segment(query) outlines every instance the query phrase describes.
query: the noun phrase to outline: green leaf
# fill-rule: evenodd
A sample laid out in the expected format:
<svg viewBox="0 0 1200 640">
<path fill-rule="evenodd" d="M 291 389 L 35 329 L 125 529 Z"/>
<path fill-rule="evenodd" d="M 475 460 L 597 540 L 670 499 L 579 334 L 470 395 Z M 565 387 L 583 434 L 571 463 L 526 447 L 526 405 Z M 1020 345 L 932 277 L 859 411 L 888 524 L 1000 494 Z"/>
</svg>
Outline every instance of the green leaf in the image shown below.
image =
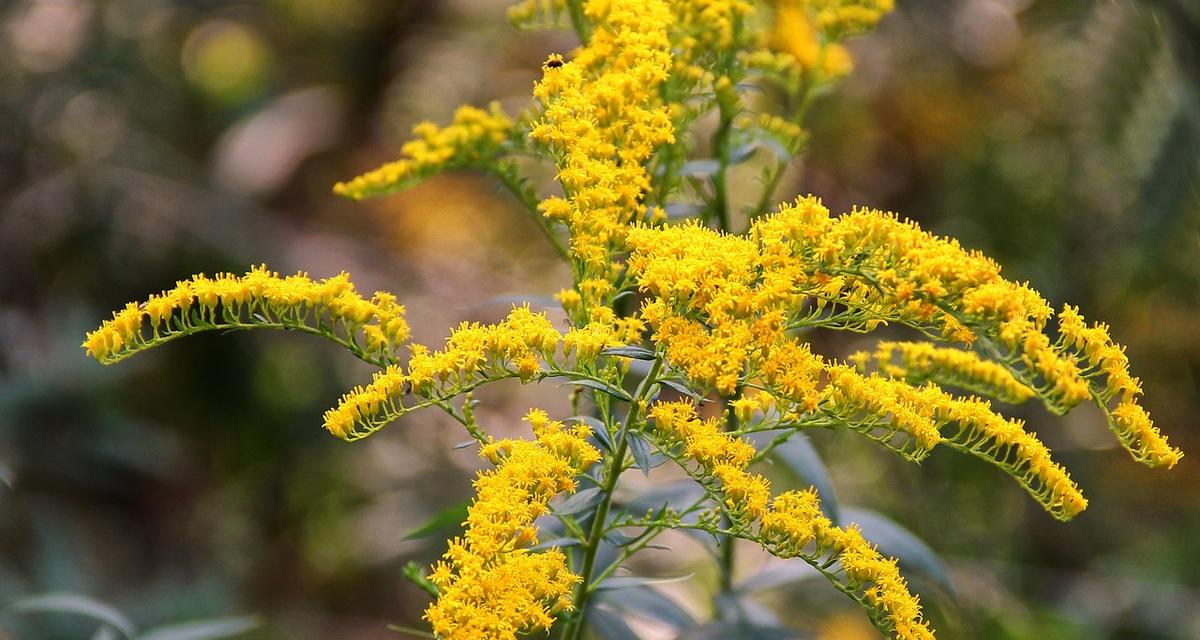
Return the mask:
<svg viewBox="0 0 1200 640">
<path fill-rule="evenodd" d="M 609 577 L 597 585 L 595 589 L 599 591 L 623 589 L 655 584 L 664 584 L 685 581 L 693 577 L 693 572 L 685 575 L 672 577 L 656 578 L 633 576 Z"/>
<path fill-rule="evenodd" d="M 668 219 L 684 219 L 697 217 L 704 211 L 704 207 L 701 203 L 681 202 L 672 202 L 667 204 L 663 207 Z"/>
<path fill-rule="evenodd" d="M 599 444 L 608 451 L 612 451 L 613 447 L 610 435 L 606 427 L 601 421 L 594 417 L 590 416 L 578 415 L 567 419 L 567 421 L 574 421 L 588 426 L 591 430 L 593 435 Z"/>
<path fill-rule="evenodd" d="M 684 395 L 697 400 L 704 398 L 703 394 L 695 391 L 686 386 L 683 382 L 671 379 L 659 379 L 658 382 Z"/>
<path fill-rule="evenodd" d="M 582 545 L 581 541 L 575 538 L 570 538 L 560 537 L 537 544 L 527 548 L 532 551 L 547 549 L 556 547 L 563 548 Z"/>
<path fill-rule="evenodd" d="M 405 535 L 403 539 L 410 540 L 424 538 L 451 528 L 460 526 L 467 519 L 469 501 L 463 501 L 440 511 L 422 525 Z"/>
<path fill-rule="evenodd" d="M 749 635 L 755 629 L 766 629 L 777 630 L 783 628 L 783 624 L 777 615 L 770 609 L 751 598 L 745 597 L 741 594 L 730 592 L 719 592 L 714 598 L 717 619 L 724 622 L 733 623 L 740 629 L 739 633 Z"/>
<path fill-rule="evenodd" d="M 654 466 L 650 444 L 639 434 L 634 433 L 630 433 L 626 436 L 628 441 L 630 450 L 637 466 L 642 472 L 645 477 L 649 477 L 650 471 Z"/>
<path fill-rule="evenodd" d="M 639 638 L 625 622 L 620 615 L 599 606 L 589 606 L 587 619 L 588 626 L 597 640 L 639 640 Z"/>
<path fill-rule="evenodd" d="M 107 625 L 103 625 L 92 635 L 91 640 L 117 640 L 120 636 L 118 631 Z"/>
<path fill-rule="evenodd" d="M 126 616 L 111 606 L 88 597 L 69 593 L 51 593 L 29 597 L 19 600 L 8 607 L 8 612 L 25 614 L 32 613 L 60 613 L 83 616 L 99 621 L 117 630 L 126 638 L 134 638 L 137 632 L 136 628 Z"/>
<path fill-rule="evenodd" d="M 880 553 L 897 559 L 903 571 L 921 574 L 952 596 L 956 593 L 949 574 L 944 564 L 934 551 L 914 534 L 889 518 L 875 511 L 847 507 L 842 512 L 845 523 L 857 523 L 865 538 L 876 545 Z"/>
<path fill-rule="evenodd" d="M 758 141 L 752 141 L 736 147 L 730 151 L 730 156 L 729 161 L 731 165 L 738 165 L 748 160 L 753 157 L 759 146 Z"/>
<path fill-rule="evenodd" d="M 603 591 L 596 595 L 598 599 L 622 611 L 669 625 L 678 631 L 694 626 L 696 622 L 692 615 L 674 601 L 650 586 L 643 585 L 624 589 Z"/>
<path fill-rule="evenodd" d="M 256 617 L 246 616 L 211 619 L 158 627 L 138 637 L 138 640 L 216 640 L 241 635 L 259 626 L 260 622 Z"/>
<path fill-rule="evenodd" d="M 718 160 L 714 159 L 699 159 L 686 162 L 680 169 L 680 176 L 690 176 L 705 177 L 715 175 L 720 169 L 720 164 Z"/>
<path fill-rule="evenodd" d="M 606 383 L 595 380 L 583 378 L 585 379 L 574 379 L 570 380 L 559 386 L 572 385 L 584 387 L 600 391 L 626 402 L 632 401 L 632 397 L 622 389 Z"/>
<path fill-rule="evenodd" d="M 620 347 L 606 348 L 600 351 L 600 355 L 620 357 L 641 360 L 650 361 L 654 360 L 656 356 L 655 352 L 645 348 L 637 346 L 624 346 Z"/>
<path fill-rule="evenodd" d="M 553 506 L 552 510 L 554 514 L 559 516 L 566 515 L 570 515 L 582 512 L 594 507 L 603 501 L 605 494 L 600 488 L 589 488 L 576 493 L 565 500 L 557 506 Z"/>
<path fill-rule="evenodd" d="M 704 495 L 704 489 L 692 479 L 682 479 L 656 485 L 629 499 L 621 501 L 621 507 L 630 514 L 639 517 L 649 511 L 657 512 L 666 506 L 682 509 L 690 505 Z"/>
<path fill-rule="evenodd" d="M 829 519 L 836 524 L 841 522 L 838 502 L 829 472 L 815 448 L 806 434 L 795 432 L 788 439 L 773 450 L 772 455 L 803 482 L 815 487 L 821 502 L 822 510 Z M 766 446 L 783 432 L 777 431 L 768 431 L 750 434 L 750 439 L 759 448 Z"/>
</svg>

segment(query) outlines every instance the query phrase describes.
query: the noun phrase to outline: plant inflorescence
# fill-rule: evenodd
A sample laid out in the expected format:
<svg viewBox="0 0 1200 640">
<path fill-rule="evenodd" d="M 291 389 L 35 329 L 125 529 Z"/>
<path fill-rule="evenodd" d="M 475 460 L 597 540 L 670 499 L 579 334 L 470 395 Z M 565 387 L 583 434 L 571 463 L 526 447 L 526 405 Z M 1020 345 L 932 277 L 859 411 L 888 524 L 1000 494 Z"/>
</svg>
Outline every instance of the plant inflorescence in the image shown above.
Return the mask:
<svg viewBox="0 0 1200 640">
<path fill-rule="evenodd" d="M 880 553 L 853 522 L 840 522 L 824 508 L 816 489 L 776 492 L 754 465 L 810 428 L 854 431 L 915 462 L 939 446 L 971 454 L 1010 474 L 1052 516 L 1067 521 L 1088 506 L 1078 486 L 1037 436 L 990 404 L 1038 401 L 1056 415 L 1088 402 L 1099 408 L 1121 443 L 1140 463 L 1170 467 L 1180 459 L 1138 402 L 1141 386 L 1104 324 L 1088 324 L 1073 306 L 1055 310 L 1030 285 L 1005 279 L 993 260 L 891 213 L 864 208 L 835 216 L 812 195 L 775 206 L 775 189 L 790 161 L 805 145 L 804 117 L 811 102 L 854 66 L 844 39 L 871 29 L 892 7 L 892 0 L 524 0 L 509 12 L 518 27 L 571 27 L 583 43 L 575 51 L 546 60 L 528 111 L 510 116 L 497 107 L 460 107 L 449 125 L 419 124 L 398 160 L 333 188 L 351 199 L 387 195 L 439 172 L 461 168 L 489 172 L 512 192 L 571 270 L 572 283 L 557 294 L 565 322 L 520 305 L 496 324 L 462 323 L 438 349 L 410 342 L 404 307 L 388 292 L 361 297 L 344 273 L 322 281 L 256 267 L 244 275 L 195 276 L 141 303 L 132 303 L 86 337 L 84 349 L 106 365 L 184 335 L 210 330 L 277 328 L 324 336 L 380 369 L 369 383 L 349 391 L 324 419 L 333 436 L 355 441 L 420 408 L 440 408 L 464 426 L 494 469 L 479 473 L 464 528 L 423 584 L 435 597 L 424 615 L 438 638 L 503 638 L 543 631 L 568 639 L 581 636 L 617 569 L 666 529 L 702 531 L 718 543 L 727 575 L 735 539 L 752 541 L 778 557 L 802 559 L 865 609 L 878 629 L 896 638 L 932 638 L 933 633 L 895 560 Z M 495 440 L 475 417 L 470 392 L 503 379 L 570 382 L 577 415 L 554 420 L 538 409 L 527 414 L 534 440 Z M 622 472 L 671 461 L 699 488 L 694 498 L 638 507 L 615 500 Z M 887 341 L 843 360 L 813 352 L 806 337 L 817 329 L 870 333 L 883 326 L 902 327 L 926 341 Z M 760 192 L 740 203 L 730 193 L 731 168 L 752 162 L 762 167 Z M 555 189 L 531 183 L 514 158 L 531 154 L 555 166 Z M 556 517 L 563 534 L 547 545 L 537 523 Z M 554 507 L 556 497 L 577 492 L 569 509 Z"/>
</svg>

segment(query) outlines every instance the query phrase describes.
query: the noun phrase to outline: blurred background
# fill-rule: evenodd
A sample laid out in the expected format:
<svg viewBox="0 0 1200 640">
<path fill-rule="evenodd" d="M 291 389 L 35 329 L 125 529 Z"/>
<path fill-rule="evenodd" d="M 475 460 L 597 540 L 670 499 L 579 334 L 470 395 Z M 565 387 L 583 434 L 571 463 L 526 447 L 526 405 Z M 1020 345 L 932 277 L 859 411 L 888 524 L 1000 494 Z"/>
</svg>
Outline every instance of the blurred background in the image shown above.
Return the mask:
<svg viewBox="0 0 1200 640">
<path fill-rule="evenodd" d="M 417 625 L 428 598 L 401 578 L 405 562 L 429 563 L 444 550 L 444 537 L 405 538 L 442 508 L 469 496 L 475 454 L 453 448 L 464 436 L 436 413 L 414 414 L 362 444 L 346 445 L 321 430 L 321 413 L 370 372 L 337 348 L 300 336 L 263 333 L 197 336 L 106 369 L 86 358 L 77 345 L 111 310 L 196 272 L 241 271 L 255 263 L 325 277 L 346 269 L 364 291 L 389 288 L 407 302 L 417 341 L 436 344 L 459 320 L 495 320 L 515 298 L 552 295 L 569 277 L 510 198 L 485 176 L 454 173 L 386 199 L 355 205 L 332 196 L 330 185 L 391 159 L 417 120 L 445 121 L 456 105 L 500 100 L 512 113 L 524 108 L 544 55 L 575 45 L 563 32 L 518 33 L 504 19 L 504 0 L 111 0 L 6 0 L 0 14 L 0 607 L 30 594 L 67 591 L 107 602 L 143 628 L 174 621 L 243 614 L 260 616 L 253 638 L 393 638 L 388 624 Z M 1057 419 L 1031 405 L 1015 409 L 1055 450 L 1091 499 L 1090 509 L 1070 524 L 1057 523 L 993 468 L 941 451 L 916 468 L 852 437 L 816 433 L 842 503 L 877 508 L 926 541 L 949 567 L 954 593 L 930 589 L 924 596 L 942 638 L 1200 638 L 1200 182 L 1200 8 L 1194 0 L 903 0 L 875 34 L 853 42 L 857 71 L 813 109 L 811 147 L 778 197 L 812 191 L 837 210 L 859 203 L 895 210 L 999 258 L 1010 278 L 1032 281 L 1056 306 L 1071 300 L 1125 343 L 1155 420 L 1190 455 L 1171 473 L 1130 462 L 1094 411 Z M 762 601 L 780 605 L 816 639 L 876 638 L 861 615 L 823 586 L 807 582 Z M 482 395 L 481 419 L 501 433 L 519 433 L 516 417 L 532 404 L 566 411 L 554 394 L 510 385 Z M 0 638 L 90 638 L 96 623 L 69 616 L 25 615 L 0 619 Z M 858 340 L 816 338 L 830 354 L 865 346 Z"/>
</svg>

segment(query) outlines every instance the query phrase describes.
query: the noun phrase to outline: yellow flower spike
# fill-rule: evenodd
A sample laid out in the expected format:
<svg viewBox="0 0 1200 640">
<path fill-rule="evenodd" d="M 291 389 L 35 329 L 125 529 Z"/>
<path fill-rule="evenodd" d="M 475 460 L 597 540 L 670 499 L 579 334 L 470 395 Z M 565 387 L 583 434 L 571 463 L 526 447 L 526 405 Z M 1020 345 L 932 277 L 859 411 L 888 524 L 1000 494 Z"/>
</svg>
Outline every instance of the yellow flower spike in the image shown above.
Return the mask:
<svg viewBox="0 0 1200 640">
<path fill-rule="evenodd" d="M 826 368 L 830 380 L 824 390 L 825 397 L 821 410 L 840 419 L 853 428 L 860 423 L 865 434 L 918 460 L 922 458 L 942 440 L 935 419 L 936 407 L 920 396 L 908 393 L 914 389 L 906 383 L 875 375 L 865 376 L 850 367 L 839 364 L 831 364 Z M 909 439 L 898 445 L 893 444 L 893 437 L 898 433 L 906 434 Z"/>
<path fill-rule="evenodd" d="M 106 364 L 114 363 L 142 351 L 193 333 L 212 330 L 269 328 L 294 330 L 320 335 L 333 340 L 363 359 L 380 366 L 392 363 L 409 334 L 404 308 L 389 294 L 379 293 L 371 300 L 362 299 L 344 274 L 316 282 L 302 274 L 283 277 L 261 265 L 240 276 L 219 273 L 215 279 L 199 274 L 168 291 L 150 297 L 143 304 L 131 303 L 86 337 L 82 345 L 89 355 Z M 331 286 L 337 290 L 336 296 L 325 295 Z"/>
<path fill-rule="evenodd" d="M 1171 469 L 1183 456 L 1182 451 L 1169 445 L 1158 429 L 1153 424 L 1147 412 L 1132 399 L 1123 401 L 1112 411 L 1111 424 L 1125 448 L 1132 452 L 1136 459 L 1151 466 L 1164 466 Z"/>
<path fill-rule="evenodd" d="M 672 0 L 671 5 L 676 18 L 674 40 L 679 44 L 675 62 L 688 67 L 707 58 L 740 47 L 739 37 L 744 39 L 742 24 L 754 10 L 753 4 L 744 0 Z"/>
<path fill-rule="evenodd" d="M 587 429 L 566 429 L 561 423 L 549 420 L 544 411 L 534 410 L 525 416 L 535 432 L 535 440 L 505 440 L 484 447 L 480 454 L 497 465 L 494 470 L 480 472 L 475 481 L 476 497 L 469 508 L 463 537 L 451 542 L 442 562 L 436 565 L 430 580 L 439 587 L 439 598 L 424 611 L 438 637 L 515 640 L 518 636 L 550 628 L 554 614 L 572 609 L 571 590 L 581 579 L 567 568 L 565 555 L 556 547 L 544 552 L 531 552 L 528 547 L 538 542 L 534 520 L 548 511 L 548 502 L 559 493 L 575 491 L 575 477 L 600 458 L 600 452 L 586 442 Z"/>
<path fill-rule="evenodd" d="M 549 61 L 533 94 L 546 108 L 531 130 L 530 139 L 549 149 L 558 163 L 558 177 L 567 197 L 550 199 L 540 206 L 546 216 L 565 222 L 571 234 L 570 254 L 584 267 L 586 278 L 613 281 L 617 275 L 610 257 L 612 249 L 621 245 L 629 222 L 643 217 L 643 194 L 650 189 L 650 177 L 644 166 L 659 145 L 674 141 L 674 130 L 657 91 L 672 67 L 668 30 L 674 18 L 662 0 L 586 2 L 585 11 L 595 24 L 591 37 L 569 63 L 556 56 Z M 601 301 L 596 293 L 580 289 L 585 305 L 591 306 Z"/>
<path fill-rule="evenodd" d="M 554 358 L 561 336 L 544 314 L 533 312 L 527 305 L 513 308 L 505 320 L 493 325 L 463 323 L 451 333 L 441 351 L 431 351 L 424 345 L 412 344 L 407 374 L 394 365 L 376 374 L 370 384 L 356 388 L 342 397 L 338 405 L 325 414 L 326 428 L 336 436 L 351 440 L 366 437 L 411 411 L 466 393 L 486 381 L 516 377 L 525 382 L 531 381 L 544 371 L 544 365 Z M 407 405 L 402 398 L 411 391 L 415 396 Z"/>
<path fill-rule="evenodd" d="M 835 559 L 844 580 L 838 587 L 882 613 L 885 626 L 897 638 L 930 640 L 935 637 L 922 617 L 919 598 L 911 593 L 894 560 L 883 556 L 865 539 L 855 525 L 844 528 L 836 527 L 822 514 L 815 489 L 792 491 L 781 494 L 773 499 L 769 510 L 762 516 L 759 528 L 760 541 L 773 553 L 781 557 L 799 557 L 817 567 L 826 566 Z M 839 576 L 827 574 L 836 583 Z"/>
<path fill-rule="evenodd" d="M 602 459 L 583 424 L 568 426 L 535 409 L 527 414 L 534 440 L 495 440 L 477 429 L 469 395 L 460 412 L 449 401 L 493 380 L 517 378 L 530 383 L 550 374 L 582 373 L 615 383 L 632 372 L 629 358 L 600 358 L 605 347 L 650 342 L 657 359 L 629 407 L 626 427 L 651 440 L 701 485 L 723 514 L 705 513 L 697 527 L 757 542 L 779 557 L 801 557 L 868 610 L 881 632 L 900 639 L 932 639 L 917 600 L 896 568 L 852 525 L 842 529 L 823 515 L 814 489 L 771 497 L 769 481 L 747 467 L 762 454 L 740 436 L 757 431 L 834 427 L 856 430 L 917 461 L 938 444 L 984 458 L 1009 473 L 1055 517 L 1066 520 L 1085 509 L 1088 501 L 1038 437 L 979 398 L 950 396 L 939 384 L 1018 403 L 1035 395 L 1057 414 L 1089 399 L 1103 409 L 1122 444 L 1141 462 L 1171 467 L 1180 459 L 1138 402 L 1141 386 L 1105 324 L 1090 324 L 1071 306 L 1057 315 L 1029 284 L 1005 280 L 995 262 L 894 214 L 861 208 L 833 217 L 817 197 L 803 197 L 753 221 L 749 233 L 735 237 L 695 223 L 669 224 L 664 207 L 678 195 L 677 164 L 692 158 L 691 125 L 716 103 L 739 135 L 772 138 L 792 153 L 804 145 L 805 133 L 796 122 L 771 114 L 753 114 L 740 97 L 746 82 L 775 81 L 789 96 L 824 86 L 853 67 L 843 39 L 873 27 L 892 7 L 892 0 L 596 0 L 523 0 L 509 14 L 526 26 L 561 24 L 569 13 L 584 43 L 568 58 L 550 55 L 533 92 L 538 108 L 518 125 L 500 111 L 462 107 L 447 126 L 419 123 L 398 160 L 334 188 L 352 199 L 385 194 L 446 168 L 483 168 L 497 171 L 531 209 L 537 198 L 501 155 L 519 148 L 554 160 L 561 192 L 536 204 L 545 224 L 565 226 L 573 285 L 557 294 L 572 327 L 563 336 L 544 315 L 519 306 L 498 324 L 461 323 L 438 351 L 414 344 L 406 366 L 397 365 L 399 347 L 410 335 L 403 305 L 391 294 L 359 295 L 345 274 L 317 281 L 302 273 L 284 277 L 259 267 L 242 276 L 200 274 L 141 304 L 131 303 L 83 340 L 86 352 L 106 364 L 182 335 L 210 329 L 285 328 L 325 335 L 381 369 L 368 384 L 353 389 L 325 414 L 325 428 L 348 441 L 361 438 L 411 410 L 436 405 L 455 413 L 481 443 L 480 455 L 495 467 L 478 474 L 463 536 L 452 540 L 429 578 L 440 594 L 424 614 L 439 637 L 512 639 L 549 630 L 557 614 L 575 608 L 571 592 L 590 594 L 559 549 L 535 552 L 540 537 L 534 519 L 547 514 L 554 496 L 576 490 L 576 477 Z M 866 333 L 891 323 L 974 350 L 890 341 L 850 357 L 853 367 L 815 355 L 799 335 L 820 328 Z M 701 419 L 695 401 L 657 403 L 652 389 L 680 375 L 698 395 L 722 395 L 720 417 Z M 618 314 L 613 301 L 636 292 L 642 299 L 637 312 Z M 590 539 L 596 542 L 607 522 L 600 515 Z M 598 403 L 607 418 L 621 413 Z M 615 484 L 619 467 L 603 475 Z"/>
<path fill-rule="evenodd" d="M 830 556 L 837 560 L 845 581 L 821 568 L 823 573 L 840 588 L 884 616 L 885 628 L 894 632 L 897 638 L 933 639 L 933 634 L 922 619 L 919 599 L 910 592 L 893 559 L 881 556 L 854 527 L 842 529 L 835 526 L 822 514 L 815 490 L 787 492 L 772 499 L 769 482 L 763 476 L 745 471 L 754 453 L 753 446 L 743 455 L 740 450 L 745 443 L 722 432 L 715 421 L 701 422 L 691 401 L 657 403 L 650 408 L 650 417 L 655 421 L 655 432 L 669 444 L 685 442 L 684 455 L 698 463 L 699 469 L 691 473 L 702 483 L 719 482 L 715 489 L 723 498 L 723 506 L 734 527 L 749 532 L 757 521 L 757 533 L 751 536 L 778 557 L 801 557 L 816 567 L 828 567 Z"/>
<path fill-rule="evenodd" d="M 414 139 L 403 145 L 401 158 L 348 181 L 336 183 L 333 190 L 337 194 L 358 200 L 392 193 L 444 169 L 483 167 L 495 162 L 502 145 L 507 139 L 513 127 L 513 122 L 502 110 L 498 103 L 493 102 L 486 111 L 475 107 L 463 106 L 456 111 L 451 124 L 441 128 L 429 122 L 421 122 L 413 128 Z"/>
<path fill-rule="evenodd" d="M 933 381 L 943 386 L 948 385 L 1011 403 L 1020 403 L 1034 396 L 1035 392 L 1015 378 L 1009 370 L 972 352 L 959 349 L 938 347 L 930 343 L 902 342 L 885 342 L 877 344 L 874 360 L 880 372 L 888 377 L 904 379 L 918 385 L 926 381 Z M 862 368 L 871 359 L 871 355 L 864 352 L 861 356 Z"/>
</svg>

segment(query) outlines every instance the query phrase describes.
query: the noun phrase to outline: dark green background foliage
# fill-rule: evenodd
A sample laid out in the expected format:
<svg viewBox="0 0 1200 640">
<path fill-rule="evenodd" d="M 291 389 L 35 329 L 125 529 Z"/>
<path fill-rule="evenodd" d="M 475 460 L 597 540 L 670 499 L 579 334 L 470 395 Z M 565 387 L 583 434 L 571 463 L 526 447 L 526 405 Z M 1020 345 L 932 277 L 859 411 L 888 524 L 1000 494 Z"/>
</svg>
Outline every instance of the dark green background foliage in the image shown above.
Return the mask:
<svg viewBox="0 0 1200 640">
<path fill-rule="evenodd" d="M 143 629 L 170 622 L 253 613 L 264 622 L 250 638 L 387 638 L 389 623 L 416 625 L 428 597 L 401 578 L 405 562 L 430 563 L 444 548 L 439 535 L 406 541 L 405 534 L 469 493 L 474 454 L 451 448 L 464 438 L 438 416 L 413 415 L 369 441 L 350 447 L 320 431 L 320 413 L 368 372 L 341 352 L 297 335 L 196 336 L 106 370 L 85 358 L 77 343 L 113 309 L 199 271 L 242 270 L 254 262 L 326 276 L 346 268 L 365 290 L 392 288 L 408 303 L 417 339 L 436 342 L 459 319 L 492 319 L 506 308 L 505 294 L 549 295 L 566 277 L 496 185 L 478 176 L 450 175 L 386 200 L 358 206 L 335 199 L 328 186 L 388 159 L 419 119 L 444 120 L 455 105 L 499 99 L 514 112 L 524 105 L 544 54 L 573 46 L 563 33 L 518 34 L 503 19 L 504 2 L 21 0 L 0 4 L 0 467 L 12 487 L 0 487 L 0 607 L 36 593 L 71 591 L 110 603 Z M 998 258 L 1012 279 L 1029 279 L 1056 304 L 1071 300 L 1125 342 L 1156 422 L 1190 455 L 1171 473 L 1129 462 L 1093 412 L 1057 419 L 1032 406 L 1013 409 L 1052 446 L 1091 499 L 1091 507 L 1071 524 L 1058 524 L 992 468 L 940 453 L 918 468 L 837 433 L 813 435 L 842 503 L 887 513 L 938 551 L 954 591 L 914 576 L 943 638 L 1190 638 L 1200 636 L 1200 436 L 1200 8 L 1191 0 L 1064 2 L 1041 0 L 909 0 L 870 37 L 854 42 L 857 72 L 813 109 L 811 147 L 779 197 L 812 191 L 836 209 L 860 203 L 899 211 Z M 802 581 L 756 600 L 821 639 L 868 637 L 822 584 Z M 87 638 L 97 624 L 80 617 L 26 613 L 0 619 L 0 638 Z M 481 397 L 484 423 L 517 434 L 516 416 L 533 402 L 566 410 L 543 392 L 512 385 Z M 820 350 L 838 354 L 870 345 L 860 338 L 816 336 Z"/>
</svg>

